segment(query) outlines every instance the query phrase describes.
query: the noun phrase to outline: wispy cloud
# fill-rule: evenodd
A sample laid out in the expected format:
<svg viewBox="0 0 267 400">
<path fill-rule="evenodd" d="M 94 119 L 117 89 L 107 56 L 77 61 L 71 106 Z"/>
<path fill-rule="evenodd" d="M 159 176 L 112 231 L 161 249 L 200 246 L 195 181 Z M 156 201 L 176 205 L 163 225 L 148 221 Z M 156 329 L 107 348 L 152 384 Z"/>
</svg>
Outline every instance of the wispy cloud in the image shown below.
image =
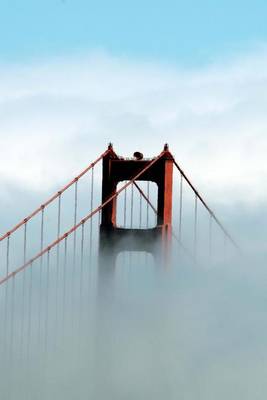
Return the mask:
<svg viewBox="0 0 267 400">
<path fill-rule="evenodd" d="M 267 198 L 265 187 L 267 172 L 266 154 L 267 150 L 267 113 L 267 51 L 263 48 L 259 51 L 233 60 L 212 65 L 204 69 L 187 71 L 168 65 L 158 65 L 97 54 L 81 57 L 52 60 L 28 65 L 2 65 L 0 79 L 0 127 L 1 149 L 0 177 L 2 181 L 25 187 L 31 190 L 45 190 L 63 182 L 78 171 L 104 149 L 108 141 L 112 141 L 117 151 L 128 156 L 136 149 L 141 149 L 150 156 L 158 153 L 166 140 L 182 166 L 187 171 L 201 191 L 208 193 L 209 198 L 227 203 L 229 199 L 244 202 L 262 201 Z"/>
</svg>

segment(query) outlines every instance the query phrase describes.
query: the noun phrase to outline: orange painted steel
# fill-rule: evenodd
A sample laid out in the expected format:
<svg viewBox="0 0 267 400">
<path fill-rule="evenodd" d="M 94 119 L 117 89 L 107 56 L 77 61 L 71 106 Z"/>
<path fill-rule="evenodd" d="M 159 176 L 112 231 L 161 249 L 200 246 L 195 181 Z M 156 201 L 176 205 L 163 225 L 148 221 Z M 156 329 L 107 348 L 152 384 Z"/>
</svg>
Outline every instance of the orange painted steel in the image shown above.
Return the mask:
<svg viewBox="0 0 267 400">
<path fill-rule="evenodd" d="M 227 231 L 222 224 L 215 215 L 213 211 L 210 208 L 196 189 L 191 182 L 184 172 L 180 167 L 176 161 L 175 162 L 175 158 L 173 162 L 174 164 L 181 174 L 193 191 L 197 197 L 201 202 L 209 213 L 226 236 L 234 246 L 236 249 L 240 250 L 239 247 L 235 241 Z"/>
<path fill-rule="evenodd" d="M 100 155 L 97 159 L 86 168 L 78 175 L 71 181 L 55 194 L 39 207 L 35 210 L 27 217 L 25 218 L 10 230 L 0 237 L 0 242 L 7 238 L 9 236 L 34 217 L 35 216 L 60 196 L 83 176 L 90 170 L 110 152 L 109 148 L 104 153 Z"/>
<path fill-rule="evenodd" d="M 167 261 L 171 244 L 172 230 L 172 199 L 173 177 L 173 164 L 174 160 L 171 155 L 172 159 L 166 160 L 166 164 L 164 174 L 164 216 L 163 214 L 164 228 L 166 228 L 162 230 L 162 237 L 165 248 L 165 256 Z"/>
<path fill-rule="evenodd" d="M 0 286 L 6 282 L 10 279 L 15 277 L 16 275 L 32 265 L 34 261 L 38 259 L 48 252 L 71 234 L 77 230 L 81 226 L 99 212 L 108 204 L 113 200 L 124 190 L 129 186 L 154 164 L 156 162 L 163 156 L 164 152 L 163 150 L 158 156 L 151 160 L 149 164 L 135 176 L 124 185 L 104 202 L 90 213 L 77 224 L 57 239 L 31 259 L 20 267 L 14 271 L 10 273 L 4 278 L 0 280 Z"/>
<path fill-rule="evenodd" d="M 19 268 L 9 273 L 3 278 L 0 281 L 0 285 L 15 277 L 18 273 L 33 265 L 33 262 L 40 258 L 45 254 L 50 252 L 50 250 L 56 246 L 83 225 L 96 214 L 102 210 L 106 205 L 115 200 L 122 191 L 126 190 L 128 186 L 134 184 L 145 199 L 155 212 L 157 213 L 157 211 L 150 201 L 135 181 L 163 156 L 167 151 L 162 151 L 158 156 L 154 158 L 139 172 L 119 189 L 114 193 L 99 206 L 92 211 L 78 223 L 54 241 L 48 246 L 40 251 L 37 255 L 33 257 Z M 61 194 L 74 184 L 100 161 L 110 152 L 115 154 L 110 147 L 92 163 L 76 177 L 53 196 L 32 213 L 4 235 L 0 237 L 0 241 L 10 237 L 10 235 L 26 223 L 56 199 L 61 196 Z M 238 250 L 238 246 L 207 204 L 172 156 L 168 167 L 169 171 L 166 171 L 167 175 L 172 176 L 172 164 L 174 164 L 190 187 L 198 198 L 221 229 L 225 235 Z M 171 227 L 171 213 L 163 216 L 167 223 L 167 227 Z M 172 191 L 172 182 L 170 179 L 167 183 L 167 193 Z M 171 203 L 172 199 L 168 193 L 163 194 L 167 197 L 166 201 Z M 170 229 L 167 236 L 175 236 Z M 182 245 L 180 241 L 178 242 Z"/>
</svg>

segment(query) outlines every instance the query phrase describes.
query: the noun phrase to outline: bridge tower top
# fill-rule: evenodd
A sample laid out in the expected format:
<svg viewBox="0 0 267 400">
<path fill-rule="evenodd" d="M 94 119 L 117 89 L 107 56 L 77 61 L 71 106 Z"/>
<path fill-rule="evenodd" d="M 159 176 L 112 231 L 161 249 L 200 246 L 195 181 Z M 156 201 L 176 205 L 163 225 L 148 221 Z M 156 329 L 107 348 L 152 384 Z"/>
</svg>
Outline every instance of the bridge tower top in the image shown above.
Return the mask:
<svg viewBox="0 0 267 400">
<path fill-rule="evenodd" d="M 108 146 L 109 151 L 103 159 L 102 186 L 102 204 L 116 192 L 118 183 L 122 181 L 150 181 L 156 183 L 158 188 L 157 209 L 157 227 L 162 228 L 171 227 L 172 221 L 172 196 L 173 174 L 173 163 L 174 159 L 169 150 L 168 144 L 165 144 L 163 149 L 157 161 L 152 166 L 146 169 L 154 158 L 144 158 L 142 152 L 135 151 L 132 158 L 125 158 L 117 155 L 114 150 L 111 142 Z M 108 204 L 103 208 L 102 213 L 101 226 L 108 229 L 116 229 L 116 204 L 117 198 L 115 197 L 113 201 Z M 134 179 L 143 169 L 144 171 L 138 178 Z"/>
</svg>

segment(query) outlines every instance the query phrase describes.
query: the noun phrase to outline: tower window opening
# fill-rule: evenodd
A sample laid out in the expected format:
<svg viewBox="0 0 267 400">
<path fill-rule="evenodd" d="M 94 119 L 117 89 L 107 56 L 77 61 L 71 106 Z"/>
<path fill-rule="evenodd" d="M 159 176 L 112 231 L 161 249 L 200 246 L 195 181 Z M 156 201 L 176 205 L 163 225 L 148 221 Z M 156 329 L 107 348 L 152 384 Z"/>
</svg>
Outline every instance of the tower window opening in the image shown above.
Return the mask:
<svg viewBox="0 0 267 400">
<path fill-rule="evenodd" d="M 116 220 L 116 225 L 121 228 L 130 229 L 150 229 L 156 227 L 157 223 L 157 210 L 158 188 L 156 183 L 147 181 L 138 181 L 129 185 L 125 190 L 121 192 L 117 199 Z M 118 190 L 129 181 L 123 181 L 118 184 L 117 189 Z"/>
</svg>

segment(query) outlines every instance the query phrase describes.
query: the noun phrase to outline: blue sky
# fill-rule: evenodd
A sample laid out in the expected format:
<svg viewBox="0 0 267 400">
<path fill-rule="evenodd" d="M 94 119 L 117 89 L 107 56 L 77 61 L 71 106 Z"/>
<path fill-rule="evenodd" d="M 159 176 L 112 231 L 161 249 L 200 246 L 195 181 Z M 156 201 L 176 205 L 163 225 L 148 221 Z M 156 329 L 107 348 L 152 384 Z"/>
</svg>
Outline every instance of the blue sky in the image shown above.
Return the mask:
<svg viewBox="0 0 267 400">
<path fill-rule="evenodd" d="M 231 0 L 217 1 L 212 0 L 194 1 L 190 0 L 184 1 L 167 0 L 163 1 L 141 0 L 130 1 L 52 0 L 41 1 L 31 0 L 0 0 L 1 7 L 0 18 L 0 51 L 1 63 L 5 62 L 44 58 L 58 55 L 99 50 L 118 56 L 166 61 L 183 65 L 205 65 L 218 58 L 246 50 L 267 40 L 267 2 L 262 0 L 252 1 Z"/>
</svg>

